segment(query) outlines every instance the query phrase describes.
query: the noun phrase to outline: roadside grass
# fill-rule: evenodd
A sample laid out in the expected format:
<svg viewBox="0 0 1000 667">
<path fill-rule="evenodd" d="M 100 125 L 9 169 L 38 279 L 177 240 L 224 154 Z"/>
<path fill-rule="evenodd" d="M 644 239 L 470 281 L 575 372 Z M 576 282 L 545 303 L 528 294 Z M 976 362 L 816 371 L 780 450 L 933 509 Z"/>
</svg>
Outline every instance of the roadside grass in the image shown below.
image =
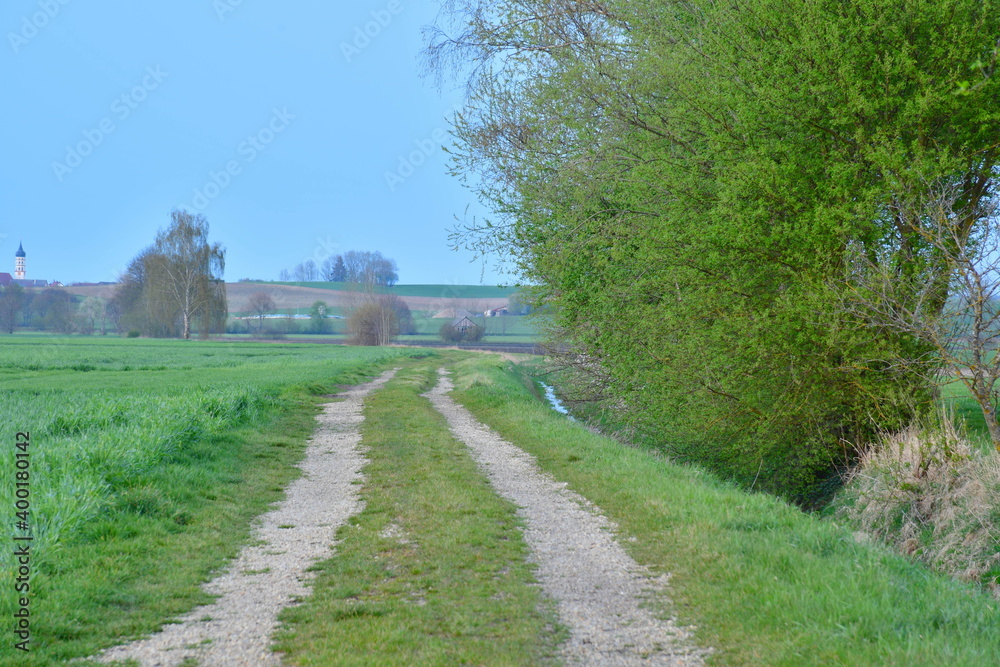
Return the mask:
<svg viewBox="0 0 1000 667">
<path fill-rule="evenodd" d="M 713 664 L 968 665 L 995 664 L 1000 653 L 1000 615 L 997 602 L 972 586 L 953 581 L 891 552 L 887 547 L 861 543 L 845 527 L 807 515 L 772 496 L 745 493 L 696 468 L 673 464 L 654 451 L 625 445 L 596 434 L 556 413 L 532 394 L 526 371 L 489 357 L 479 357 L 456 364 L 456 397 L 483 421 L 536 457 L 540 466 L 600 507 L 619 527 L 623 544 L 636 560 L 656 571 L 672 573 L 669 607 L 683 623 L 693 625 L 700 645 L 714 648 Z"/>
<path fill-rule="evenodd" d="M 31 644 L 28 655 L 15 651 L 11 634 L 0 645 L 0 664 L 57 665 L 154 630 L 175 616 L 209 600 L 199 588 L 249 541 L 251 520 L 282 497 L 284 487 L 299 473 L 293 466 L 301 458 L 304 443 L 313 430 L 319 394 L 335 391 L 338 383 L 353 383 L 394 359 L 428 352 L 300 346 L 289 353 L 268 346 L 113 339 L 100 340 L 37 338 L 0 346 L 0 419 L 5 425 L 4 440 L 13 444 L 15 431 L 31 430 L 32 510 Z M 11 619 L 18 598 L 14 591 L 10 553 L 0 555 L 4 581 L 11 583 L 0 596 L 0 615 Z M 0 467 L 0 496 L 7 498 L 13 490 L 12 465 Z M 15 535 L 12 509 L 7 534 Z"/>
<path fill-rule="evenodd" d="M 31 664 L 61 664 L 72 658 L 88 656 L 128 638 L 153 633 L 168 620 L 212 599 L 199 588 L 250 540 L 250 521 L 283 496 L 282 489 L 297 475 L 293 466 L 301 457 L 305 440 L 313 432 L 314 401 L 300 394 L 295 407 L 263 430 L 243 429 L 201 441 L 170 462 L 160 465 L 135 478 L 121 493 L 113 509 L 87 525 L 74 540 L 62 547 L 47 572 L 35 574 L 33 583 Z"/>
<path fill-rule="evenodd" d="M 364 469 L 364 510 L 339 530 L 335 556 L 313 568 L 319 573 L 306 602 L 281 613 L 285 624 L 275 648 L 286 653 L 286 662 L 303 665 L 415 665 L 476 664 L 533 665 L 547 662 L 560 635 L 532 575 L 514 506 L 495 494 L 463 445 L 452 437 L 443 418 L 421 394 L 436 382 L 436 364 L 425 363 L 402 369 L 394 380 L 367 400 L 362 430 L 368 463 Z"/>
<path fill-rule="evenodd" d="M 886 543 L 937 570 L 964 581 L 976 582 L 1000 595 L 1000 457 L 991 447 L 983 450 L 969 440 L 965 430 L 949 413 L 914 423 L 902 431 L 884 434 L 864 452 L 845 485 L 825 512 Z"/>
</svg>

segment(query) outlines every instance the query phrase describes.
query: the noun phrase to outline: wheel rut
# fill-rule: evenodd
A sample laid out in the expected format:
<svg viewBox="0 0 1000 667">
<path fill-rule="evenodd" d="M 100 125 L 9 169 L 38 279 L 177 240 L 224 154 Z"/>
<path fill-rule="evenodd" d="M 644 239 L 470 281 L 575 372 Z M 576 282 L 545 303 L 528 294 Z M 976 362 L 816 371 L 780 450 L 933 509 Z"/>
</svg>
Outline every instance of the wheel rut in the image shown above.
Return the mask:
<svg viewBox="0 0 1000 667">
<path fill-rule="evenodd" d="M 271 637 L 278 625 L 277 615 L 283 608 L 308 595 L 309 565 L 330 556 L 337 529 L 362 508 L 358 483 L 365 460 L 359 448 L 364 397 L 389 381 L 396 371 L 392 369 L 369 383 L 350 388 L 338 395 L 342 400 L 325 404 L 322 413 L 317 416 L 318 428 L 309 442 L 305 458 L 299 465 L 304 474 L 287 488 L 284 501 L 260 517 L 254 531 L 257 542 L 246 547 L 231 564 L 227 572 L 206 585 L 205 590 L 220 597 L 212 604 L 197 608 L 150 637 L 107 650 L 96 659 L 102 662 L 132 659 L 147 667 L 178 665 L 185 662 L 209 666 L 279 666 L 281 657 L 270 650 Z"/>
<path fill-rule="evenodd" d="M 568 664 L 601 665 L 702 665 L 707 651 L 694 646 L 690 632 L 672 620 L 654 616 L 643 604 L 653 594 L 664 596 L 668 578 L 652 576 L 623 550 L 614 537 L 614 527 L 591 503 L 539 470 L 533 457 L 496 434 L 450 397 L 452 384 L 442 368 L 438 385 L 425 395 L 448 422 L 453 435 L 465 443 L 497 492 L 517 505 L 526 525 L 525 537 L 537 566 L 537 575 L 544 591 L 556 604 L 560 621 L 570 629 L 570 637 L 558 656 Z"/>
</svg>

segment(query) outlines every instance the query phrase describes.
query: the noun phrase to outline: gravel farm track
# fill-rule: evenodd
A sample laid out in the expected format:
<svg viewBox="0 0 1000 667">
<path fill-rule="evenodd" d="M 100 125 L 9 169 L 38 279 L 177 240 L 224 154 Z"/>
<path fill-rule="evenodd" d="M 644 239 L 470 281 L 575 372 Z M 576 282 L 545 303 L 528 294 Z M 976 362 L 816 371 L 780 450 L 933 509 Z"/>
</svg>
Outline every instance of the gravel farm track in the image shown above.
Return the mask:
<svg viewBox="0 0 1000 667">
<path fill-rule="evenodd" d="M 708 652 L 693 645 L 690 633 L 671 619 L 658 618 L 642 604 L 654 592 L 660 598 L 667 591 L 668 577 L 654 577 L 630 558 L 616 540 L 614 526 L 592 504 L 540 470 L 531 455 L 503 439 L 451 398 L 449 373 L 441 369 L 437 386 L 424 395 L 445 419 L 454 438 L 465 444 L 496 493 L 515 503 L 524 522 L 524 533 L 542 590 L 557 610 L 559 620 L 570 632 L 558 653 L 561 662 L 572 665 L 701 665 Z M 281 665 L 281 656 L 268 649 L 280 610 L 308 592 L 308 566 L 335 553 L 335 531 L 363 507 L 356 482 L 366 461 L 360 432 L 365 397 L 391 381 L 395 371 L 387 371 L 371 382 L 347 389 L 324 407 L 302 464 L 303 476 L 288 487 L 285 501 L 257 520 L 257 541 L 244 549 L 225 573 L 205 586 L 220 598 L 210 605 L 197 608 L 156 635 L 110 649 L 98 658 L 103 661 L 134 660 L 145 666 L 192 665 Z"/>
</svg>

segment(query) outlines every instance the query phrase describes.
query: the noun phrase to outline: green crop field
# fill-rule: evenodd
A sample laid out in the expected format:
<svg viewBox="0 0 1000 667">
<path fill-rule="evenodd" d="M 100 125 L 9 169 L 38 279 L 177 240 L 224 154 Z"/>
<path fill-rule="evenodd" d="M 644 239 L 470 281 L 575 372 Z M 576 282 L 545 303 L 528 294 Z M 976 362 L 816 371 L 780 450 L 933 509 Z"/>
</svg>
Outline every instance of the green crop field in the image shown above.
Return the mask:
<svg viewBox="0 0 1000 667">
<path fill-rule="evenodd" d="M 334 391 L 336 384 L 355 382 L 397 358 L 428 354 L 422 350 L 352 348 L 325 345 L 162 341 L 137 339 L 18 336 L 5 338 L 0 348 L 0 421 L 3 425 L 0 489 L 8 546 L 0 551 L 5 588 L 0 598 L 0 615 L 11 620 L 20 600 L 14 586 L 20 564 L 15 560 L 14 536 L 30 536 L 30 560 L 31 664 L 47 664 L 86 655 L 115 637 L 151 630 L 183 600 L 200 601 L 199 584 L 249 537 L 249 519 L 265 510 L 294 475 L 293 466 L 311 429 L 317 394 Z M 27 448 L 29 505 L 26 516 L 15 514 L 17 433 L 31 434 Z M 0 645 L 0 663 L 9 664 L 16 652 L 8 635 Z M 172 563 L 170 577 L 155 574 L 164 562 Z M 24 519 L 30 531 L 17 526 Z"/>
</svg>

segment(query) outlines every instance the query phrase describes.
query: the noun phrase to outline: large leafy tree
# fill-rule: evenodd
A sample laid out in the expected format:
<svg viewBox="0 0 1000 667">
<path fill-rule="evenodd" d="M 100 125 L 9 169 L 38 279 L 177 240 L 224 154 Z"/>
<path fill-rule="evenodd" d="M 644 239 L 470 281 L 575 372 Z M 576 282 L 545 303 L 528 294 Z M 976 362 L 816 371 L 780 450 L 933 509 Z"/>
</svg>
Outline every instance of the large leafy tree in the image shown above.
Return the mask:
<svg viewBox="0 0 1000 667">
<path fill-rule="evenodd" d="M 456 118 L 455 168 L 469 179 L 498 216 L 460 229 L 460 240 L 480 250 L 511 252 L 524 276 L 539 283 L 561 337 L 574 343 L 634 424 L 677 454 L 710 464 L 732 477 L 801 497 L 821 473 L 874 429 L 900 426 L 929 398 L 928 373 L 912 362 L 928 359 L 929 346 L 898 328 L 872 326 L 844 303 L 850 278 L 873 263 L 930 286 L 934 296 L 896 293 L 934 314 L 946 304 L 951 265 L 925 232 L 942 224 L 926 216 L 927 204 L 943 184 L 957 192 L 955 211 L 944 221 L 958 244 L 973 244 L 995 194 L 1000 122 L 1000 86 L 993 75 L 1000 27 L 1000 6 L 980 0 L 935 3 L 885 0 L 692 2 L 484 2 L 468 0 L 447 5 L 454 22 L 441 24 L 428 52 L 431 66 L 442 72 L 447 63 L 465 63 L 470 103 Z"/>
</svg>

